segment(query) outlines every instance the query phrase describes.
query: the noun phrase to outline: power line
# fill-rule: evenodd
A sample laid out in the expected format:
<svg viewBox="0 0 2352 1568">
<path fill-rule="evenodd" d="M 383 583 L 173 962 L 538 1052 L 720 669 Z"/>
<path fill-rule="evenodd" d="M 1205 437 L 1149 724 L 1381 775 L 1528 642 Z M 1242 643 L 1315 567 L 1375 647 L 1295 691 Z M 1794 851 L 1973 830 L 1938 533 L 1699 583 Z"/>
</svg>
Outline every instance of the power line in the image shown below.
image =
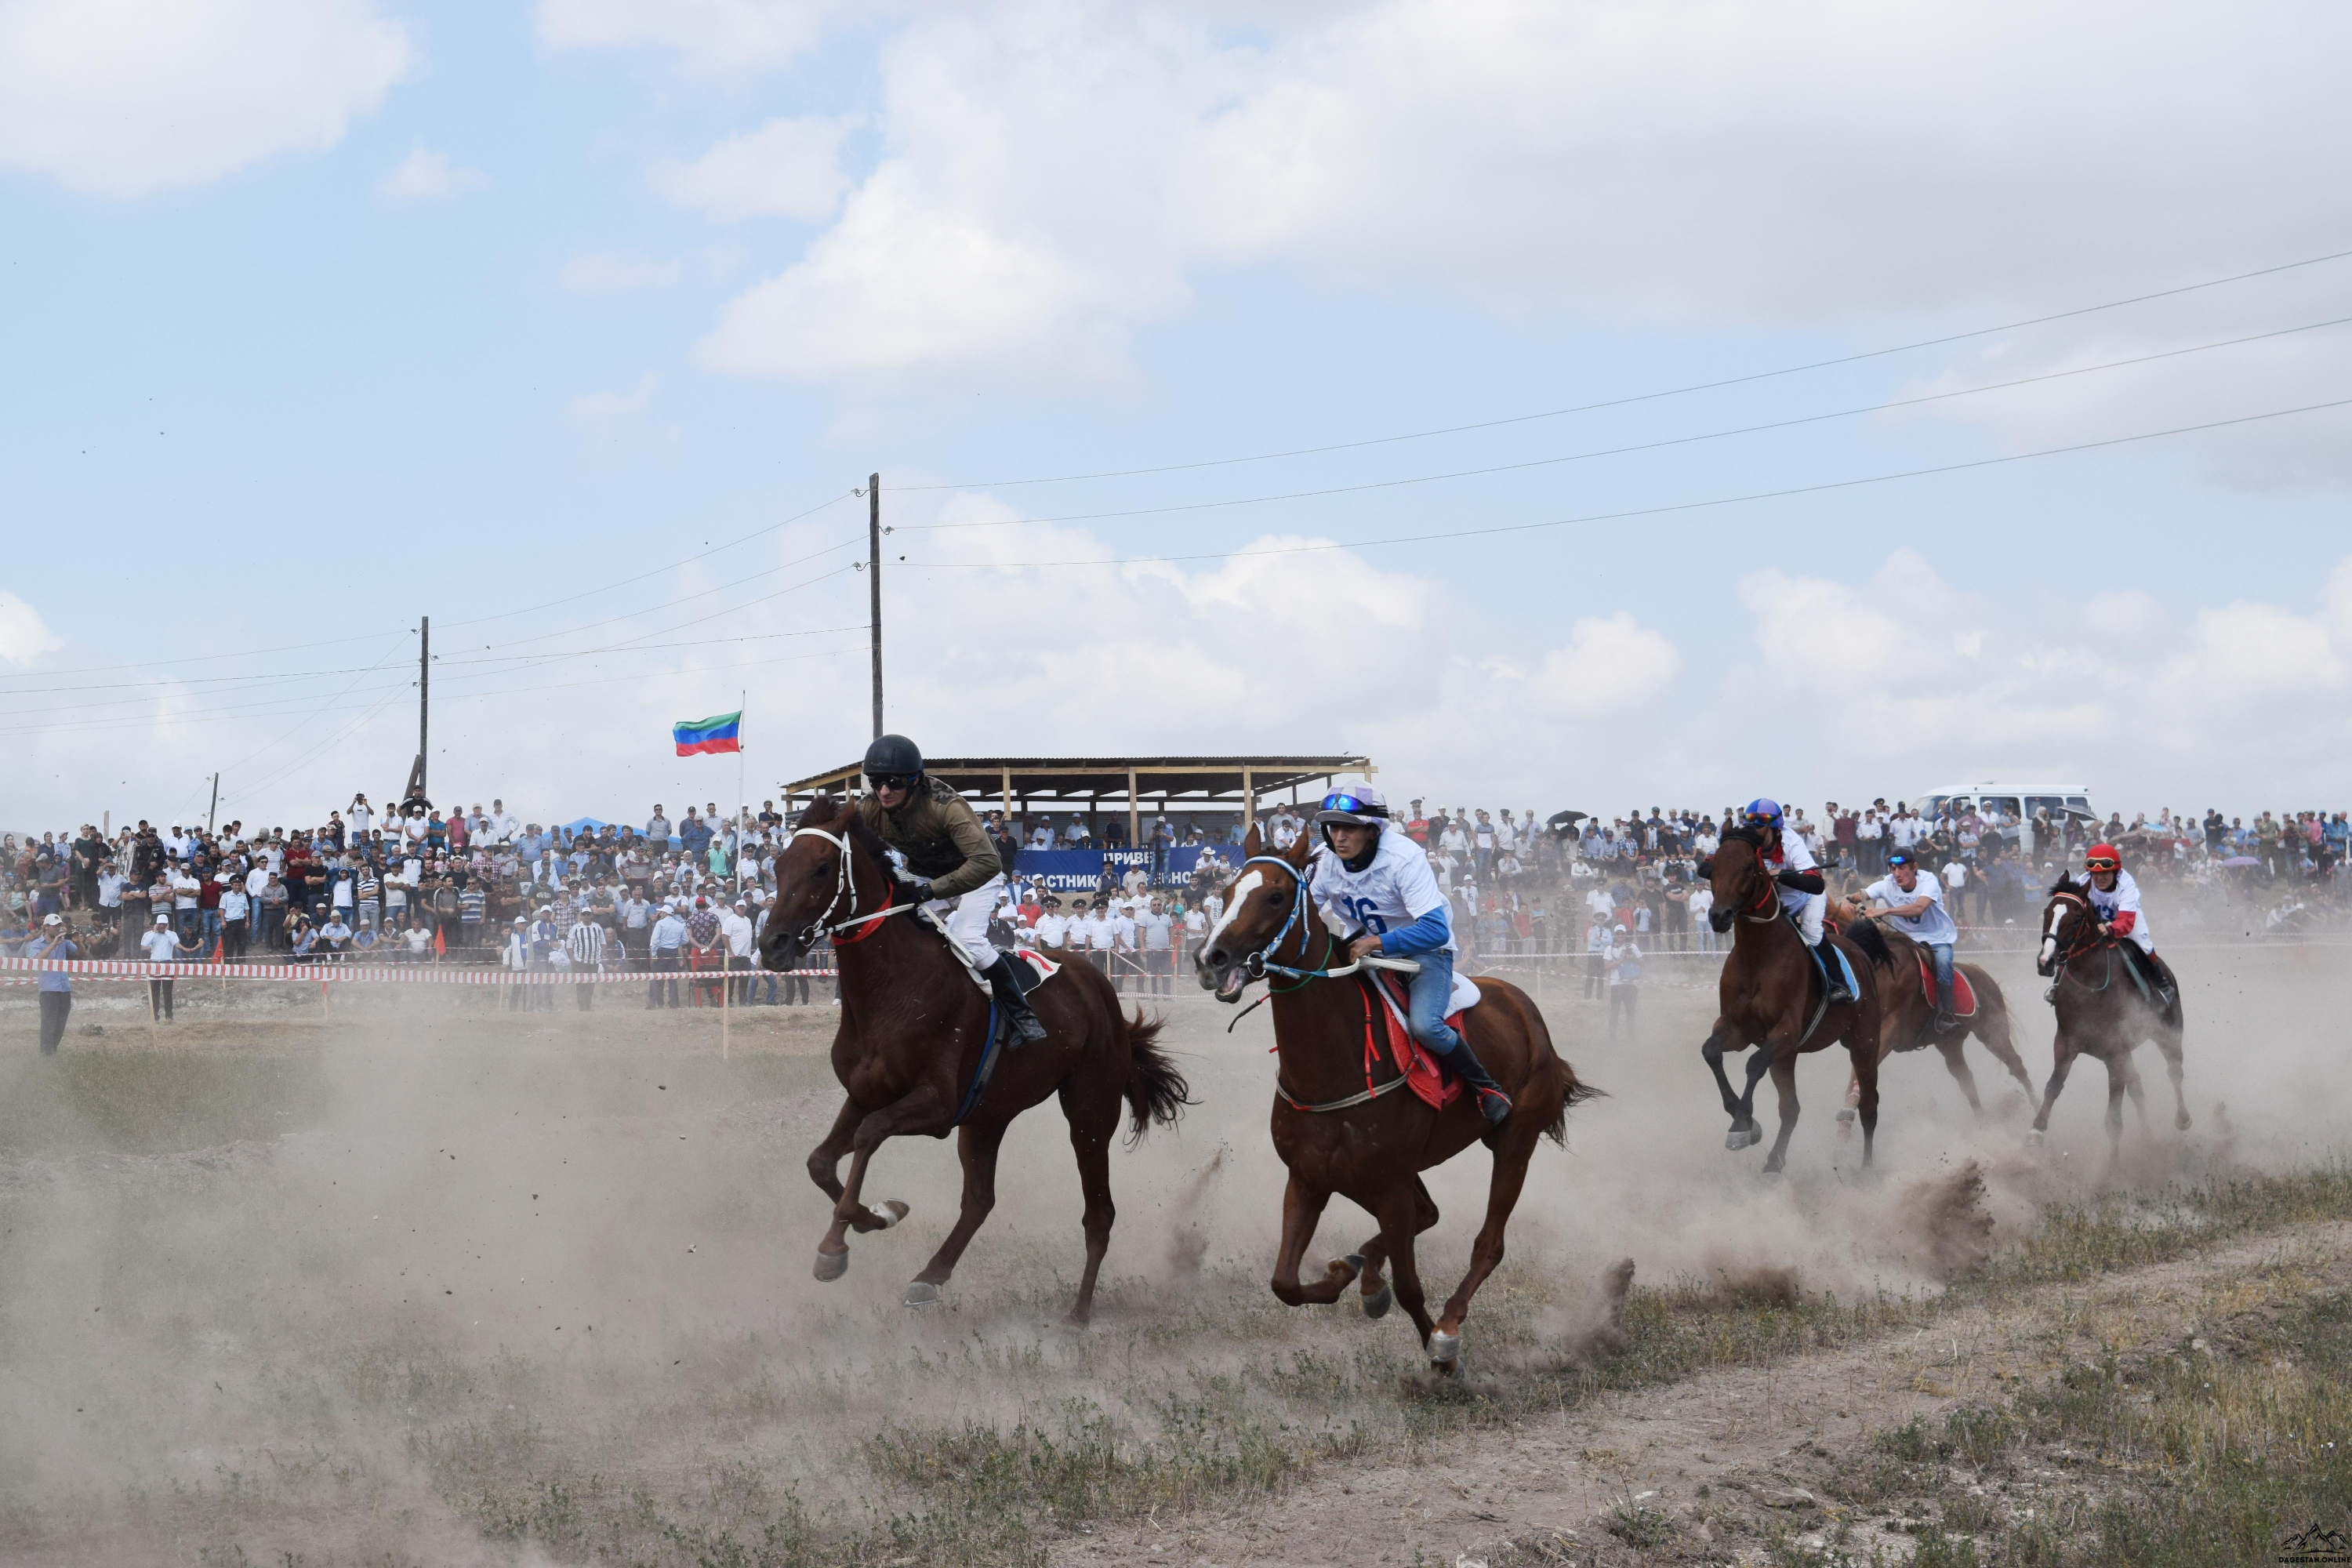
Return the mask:
<svg viewBox="0 0 2352 1568">
<path fill-rule="evenodd" d="M 1443 437 L 1567 416 L 1745 384 L 1973 340 L 2209 289 L 2352 258 L 2350 248 L 2186 285 L 1969 331 L 1735 376 L 1528 414 L 1381 437 L 1256 454 L 1123 469 L 1003 479 L 896 487 L 902 491 L 1007 488 L 1160 474 L 1276 460 Z"/>
<path fill-rule="evenodd" d="M 2352 315 L 2321 321 L 1994 383 L 1747 426 L 1508 463 L 1310 489 L 1090 513 L 901 525 L 901 531 L 936 531 L 1076 521 L 1108 521 L 1360 493 L 1633 454 L 1787 429 L 2052 382 L 2347 324 Z"/>
<path fill-rule="evenodd" d="M 1777 489 L 1532 522 L 1444 531 L 1350 542 L 1334 542 L 1254 550 L 1058 561 L 1013 562 L 909 563 L 940 570 L 1003 570 L 1113 566 L 1290 555 L 1541 531 L 1580 524 L 1636 519 L 1812 494 L 1969 470 L 2245 425 L 2352 405 L 2352 396 L 2256 414 L 2020 453 Z"/>
</svg>

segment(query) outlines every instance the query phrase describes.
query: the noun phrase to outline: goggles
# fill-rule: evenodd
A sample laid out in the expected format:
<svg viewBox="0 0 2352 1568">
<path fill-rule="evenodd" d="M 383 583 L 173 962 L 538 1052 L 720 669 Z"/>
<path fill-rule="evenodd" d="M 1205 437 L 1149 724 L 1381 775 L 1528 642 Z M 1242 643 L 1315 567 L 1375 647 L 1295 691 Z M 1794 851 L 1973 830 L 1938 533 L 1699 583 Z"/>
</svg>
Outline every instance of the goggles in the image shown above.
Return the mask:
<svg viewBox="0 0 2352 1568">
<path fill-rule="evenodd" d="M 1320 809 L 1325 811 L 1368 815 L 1385 815 L 1378 808 L 1368 809 L 1364 802 L 1357 795 L 1345 792 L 1331 792 L 1322 799 Z"/>
<path fill-rule="evenodd" d="M 1914 858 L 1906 853 L 1900 851 L 1887 855 L 1885 863 L 1891 868 L 1916 864 Z"/>
<path fill-rule="evenodd" d="M 2086 860 L 2086 868 L 2092 870 L 2120 870 L 2120 858 L 2105 856 L 2092 857 Z"/>
</svg>

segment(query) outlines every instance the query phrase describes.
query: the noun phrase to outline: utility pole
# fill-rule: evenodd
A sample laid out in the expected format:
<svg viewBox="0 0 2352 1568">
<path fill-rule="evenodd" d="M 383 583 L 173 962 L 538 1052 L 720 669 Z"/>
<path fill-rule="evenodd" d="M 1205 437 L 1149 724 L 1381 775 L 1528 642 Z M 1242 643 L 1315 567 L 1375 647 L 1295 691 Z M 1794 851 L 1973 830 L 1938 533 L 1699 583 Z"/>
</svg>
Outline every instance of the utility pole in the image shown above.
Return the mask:
<svg viewBox="0 0 2352 1568">
<path fill-rule="evenodd" d="M 868 565 L 871 638 L 872 686 L 872 737 L 878 739 L 884 731 L 884 699 L 880 574 L 881 569 L 879 479 L 878 472 L 869 476 L 869 559 Z"/>
<path fill-rule="evenodd" d="M 206 832 L 208 836 L 214 832 L 216 811 L 220 774 L 217 771 L 212 780 L 211 800 L 208 806 Z"/>
<path fill-rule="evenodd" d="M 421 800 L 426 797 L 429 700 L 429 616 L 423 616 L 420 621 L 419 731 L 419 748 L 405 793 L 405 800 Z"/>
</svg>

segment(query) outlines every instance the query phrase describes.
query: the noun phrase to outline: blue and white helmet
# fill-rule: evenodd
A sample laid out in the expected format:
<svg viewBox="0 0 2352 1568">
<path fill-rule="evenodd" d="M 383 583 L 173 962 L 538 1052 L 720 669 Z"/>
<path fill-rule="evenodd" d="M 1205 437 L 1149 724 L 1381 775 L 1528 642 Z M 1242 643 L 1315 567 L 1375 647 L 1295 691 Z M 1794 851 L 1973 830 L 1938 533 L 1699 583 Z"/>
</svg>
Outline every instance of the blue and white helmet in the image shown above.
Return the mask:
<svg viewBox="0 0 2352 1568">
<path fill-rule="evenodd" d="M 1759 797 L 1750 802 L 1742 811 L 1743 821 L 1752 824 L 1768 825 L 1777 832 L 1783 827 L 1783 814 L 1781 806 L 1769 797 Z"/>
<path fill-rule="evenodd" d="M 1313 820 L 1319 826 L 1337 824 L 1380 827 L 1389 820 L 1389 809 L 1383 794 L 1375 787 L 1366 784 L 1342 786 L 1327 793 Z"/>
</svg>

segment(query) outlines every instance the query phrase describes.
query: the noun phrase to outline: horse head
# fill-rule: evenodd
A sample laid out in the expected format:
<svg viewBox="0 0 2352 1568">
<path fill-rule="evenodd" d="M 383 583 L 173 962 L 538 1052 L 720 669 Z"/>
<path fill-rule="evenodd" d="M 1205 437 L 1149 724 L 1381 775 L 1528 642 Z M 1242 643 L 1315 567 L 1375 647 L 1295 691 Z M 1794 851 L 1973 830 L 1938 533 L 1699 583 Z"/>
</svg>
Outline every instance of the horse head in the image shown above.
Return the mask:
<svg viewBox="0 0 2352 1568">
<path fill-rule="evenodd" d="M 884 899 L 881 849 L 852 804 L 822 795 L 802 813 L 787 843 L 775 860 L 776 900 L 759 942 L 761 963 L 769 971 L 791 970 L 832 924 L 863 910 L 880 907 Z"/>
<path fill-rule="evenodd" d="M 2084 934 L 2095 925 L 2085 889 L 2063 872 L 2052 889 L 2042 917 L 2042 935 L 2036 959 L 2036 972 L 2045 977 L 2054 973 L 2066 956 L 2083 942 Z"/>
<path fill-rule="evenodd" d="M 1770 900 L 1772 883 L 1765 869 L 1761 835 L 1750 828 L 1736 827 L 1726 830 L 1717 851 L 1699 869 L 1709 880 L 1714 900 L 1708 914 L 1709 923 L 1716 932 L 1727 931 L 1739 915 L 1756 910 Z"/>
<path fill-rule="evenodd" d="M 1226 904 L 1214 927 L 1208 932 L 1195 959 L 1196 977 L 1202 988 L 1228 1003 L 1237 1001 L 1249 982 L 1263 973 L 1262 964 L 1295 939 L 1303 947 L 1307 934 L 1299 912 L 1313 840 L 1304 832 L 1280 855 L 1266 855 L 1259 830 L 1254 824 L 1244 844 L 1245 859 L 1237 875 L 1222 892 Z"/>
</svg>

